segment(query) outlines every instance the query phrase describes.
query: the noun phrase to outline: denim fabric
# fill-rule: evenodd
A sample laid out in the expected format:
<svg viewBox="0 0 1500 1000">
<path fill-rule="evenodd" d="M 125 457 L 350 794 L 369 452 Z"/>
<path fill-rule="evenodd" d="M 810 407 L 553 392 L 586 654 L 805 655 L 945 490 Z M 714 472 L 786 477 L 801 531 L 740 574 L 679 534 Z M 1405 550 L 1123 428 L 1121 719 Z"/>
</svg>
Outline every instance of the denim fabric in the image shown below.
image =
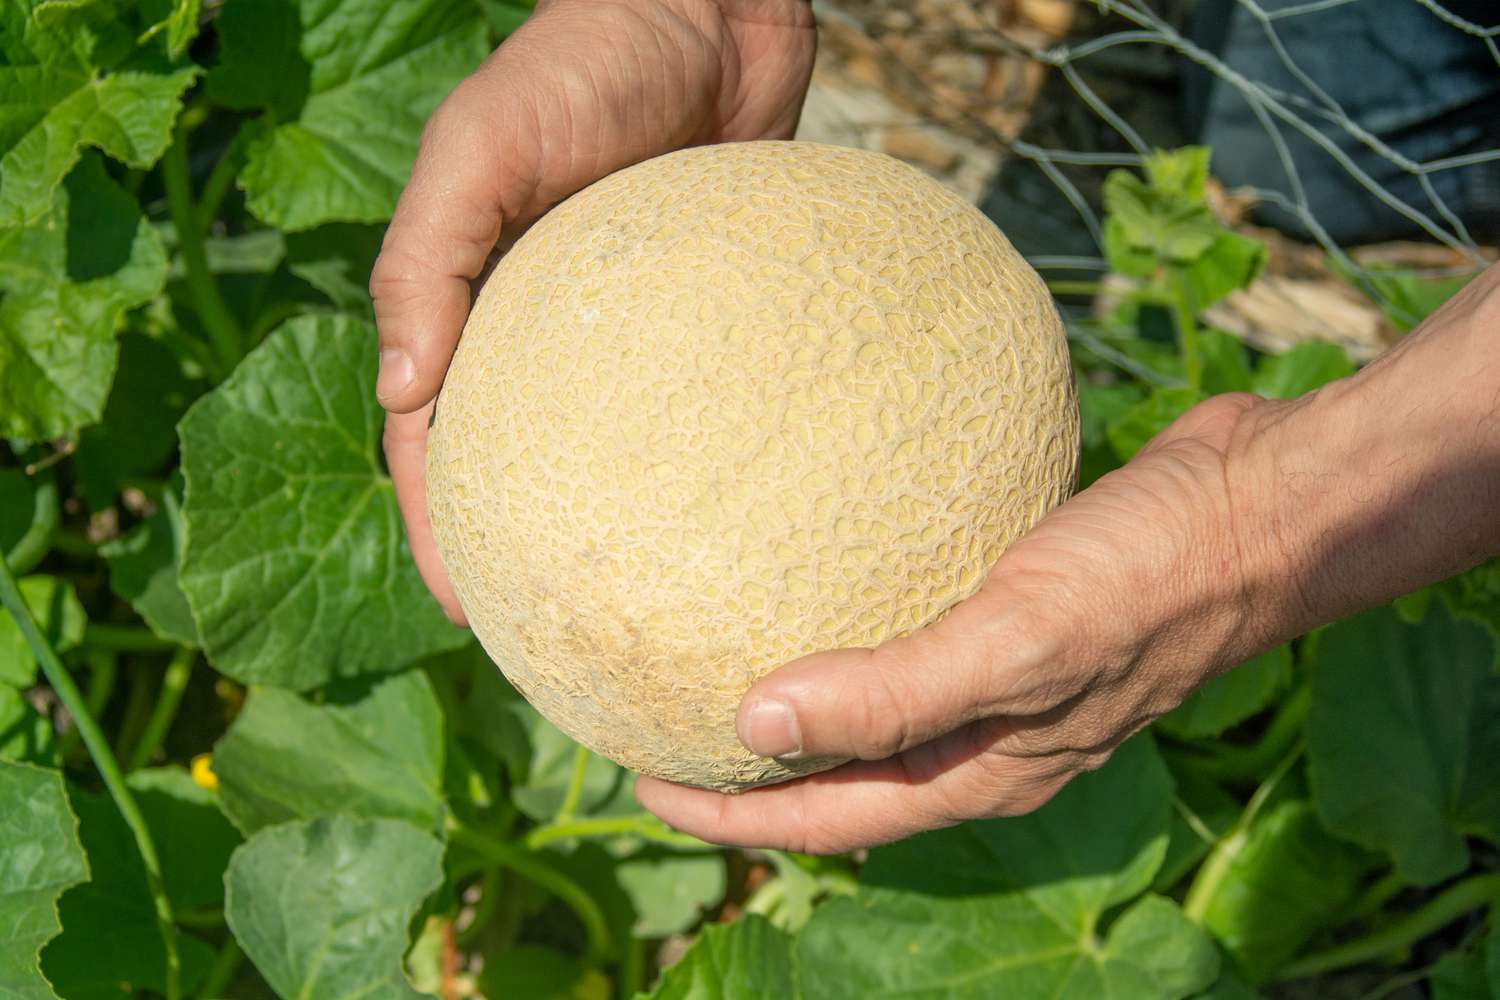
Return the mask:
<svg viewBox="0 0 1500 1000">
<path fill-rule="evenodd" d="M 1417 162 L 1500 148 L 1500 65 L 1480 38 L 1452 26 L 1414 0 L 1357 0 L 1343 5 L 1271 21 L 1291 60 L 1360 126 L 1403 155 Z M 1289 71 L 1264 28 L 1243 0 L 1199 0 L 1190 31 L 1195 41 L 1238 73 L 1265 88 L 1308 103 L 1292 108 L 1352 159 L 1355 166 L 1400 199 L 1442 224 L 1437 208 L 1413 175 L 1311 109 L 1325 107 L 1324 99 Z M 1242 93 L 1229 83 L 1197 67 L 1185 69 L 1183 96 L 1187 133 L 1214 149 L 1214 173 L 1231 186 L 1247 184 L 1291 194 L 1294 189 L 1269 136 Z M 1291 126 L 1278 122 L 1314 216 L 1338 244 L 1354 244 L 1419 235 L 1420 229 L 1372 195 L 1347 167 Z M 1500 160 L 1431 174 L 1432 187 L 1479 239 L 1492 238 L 1500 231 Z M 1454 15 L 1485 26 L 1500 22 L 1498 0 L 1438 0 Z M 1262 206 L 1263 221 L 1306 236 L 1306 229 L 1293 215 Z M 1266 12 L 1303 5 L 1307 0 L 1257 0 Z"/>
</svg>

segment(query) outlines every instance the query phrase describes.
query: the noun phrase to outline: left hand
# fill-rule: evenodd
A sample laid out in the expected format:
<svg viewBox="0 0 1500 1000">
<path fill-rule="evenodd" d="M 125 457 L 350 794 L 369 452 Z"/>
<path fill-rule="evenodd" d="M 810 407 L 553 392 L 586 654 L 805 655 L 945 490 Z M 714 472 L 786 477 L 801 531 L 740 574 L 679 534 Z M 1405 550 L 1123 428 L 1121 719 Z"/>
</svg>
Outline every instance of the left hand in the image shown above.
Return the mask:
<svg viewBox="0 0 1500 1000">
<path fill-rule="evenodd" d="M 741 740 L 757 754 L 855 757 L 834 770 L 732 796 L 641 777 L 635 787 L 640 803 L 676 828 L 717 843 L 819 853 L 841 852 L 976 818 L 1022 814 L 1041 806 L 1078 772 L 1099 767 L 1123 740 L 1178 704 L 1196 686 L 1281 639 L 1256 610 L 1281 617 L 1248 594 L 1226 470 L 1228 454 L 1253 417 L 1286 405 L 1237 394 L 1211 399 L 1180 418 L 1128 464 L 1055 510 L 1002 556 L 980 591 L 931 627 L 869 649 L 847 649 L 804 657 L 764 677 L 744 698 L 737 721 Z"/>
</svg>

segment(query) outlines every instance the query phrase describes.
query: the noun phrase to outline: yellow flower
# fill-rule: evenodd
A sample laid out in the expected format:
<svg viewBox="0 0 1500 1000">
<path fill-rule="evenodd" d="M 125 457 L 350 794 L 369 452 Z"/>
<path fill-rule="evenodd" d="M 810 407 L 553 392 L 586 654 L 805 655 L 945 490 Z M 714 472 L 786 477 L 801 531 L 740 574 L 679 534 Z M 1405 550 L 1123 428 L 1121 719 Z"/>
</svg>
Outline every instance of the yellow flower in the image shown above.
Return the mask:
<svg viewBox="0 0 1500 1000">
<path fill-rule="evenodd" d="M 218 779 L 212 768 L 212 753 L 201 753 L 192 758 L 190 768 L 191 775 L 196 784 L 211 791 L 218 790 Z"/>
</svg>

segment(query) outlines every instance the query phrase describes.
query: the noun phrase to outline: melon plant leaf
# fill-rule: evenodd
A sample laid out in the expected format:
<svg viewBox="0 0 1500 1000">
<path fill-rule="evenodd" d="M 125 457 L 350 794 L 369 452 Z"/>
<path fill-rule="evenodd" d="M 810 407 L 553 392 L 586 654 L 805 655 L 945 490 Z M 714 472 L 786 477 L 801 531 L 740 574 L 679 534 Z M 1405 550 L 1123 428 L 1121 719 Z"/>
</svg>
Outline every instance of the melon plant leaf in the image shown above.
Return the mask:
<svg viewBox="0 0 1500 1000">
<path fill-rule="evenodd" d="M 1204 398 L 1201 392 L 1188 388 L 1170 388 L 1154 387 L 1146 398 L 1131 408 L 1109 426 L 1106 433 L 1111 446 L 1121 461 L 1129 461 L 1154 437 L 1189 409 Z"/>
<path fill-rule="evenodd" d="M 127 779 L 162 860 L 165 888 L 176 912 L 223 905 L 223 874 L 231 855 L 243 839 L 220 809 L 215 793 L 197 784 L 185 769 L 176 766 L 138 770 Z"/>
<path fill-rule="evenodd" d="M 384 226 L 346 224 L 329 224 L 309 231 L 290 234 L 286 242 L 288 270 L 323 293 L 340 313 L 373 317 L 373 306 L 368 290 L 369 278 L 383 238 Z"/>
<path fill-rule="evenodd" d="M 658 849 L 647 849 L 617 862 L 615 869 L 620 884 L 631 901 L 638 916 L 631 933 L 640 938 L 659 938 L 686 931 L 696 924 L 704 912 L 722 901 L 726 888 L 727 876 L 724 858 L 720 853 L 680 854 Z"/>
<path fill-rule="evenodd" d="M 1434 965 L 1429 981 L 1431 1000 L 1500 1000 L 1500 931 L 1493 930 L 1475 946 L 1449 952 Z"/>
<path fill-rule="evenodd" d="M 135 841 L 110 798 L 69 787 L 68 796 L 79 822 L 79 835 L 88 858 L 92 879 L 67 891 L 58 904 L 63 930 L 43 951 L 42 968 L 61 996 L 70 1000 L 113 1000 L 125 993 L 166 991 L 165 955 L 144 868 Z M 213 949 L 196 936 L 180 934 L 177 941 L 184 989 L 193 989 L 212 961 Z M 171 867 L 178 861 L 163 855 L 163 866 Z"/>
<path fill-rule="evenodd" d="M 542 822 L 555 816 L 568 794 L 579 746 L 522 700 L 510 706 L 514 717 L 523 719 L 530 746 L 529 767 L 525 776 L 512 791 L 512 799 L 523 814 Z M 640 809 L 631 793 L 634 775 L 606 758 L 590 753 L 585 764 L 585 773 L 577 813 L 589 815 L 618 815 L 638 813 Z"/>
<path fill-rule="evenodd" d="M 1147 895 L 1106 929 L 1100 921 L 1106 912 L 1146 891 L 1164 858 L 1172 797 L 1171 779 L 1148 738 L 1139 737 L 1124 744 L 1104 769 L 1078 777 L 1037 813 L 1021 818 L 976 822 L 873 850 L 855 896 L 829 902 L 817 911 L 798 937 L 798 968 L 807 997 L 878 996 L 988 997 L 1000 995 L 1046 995 L 1065 1000 L 1110 996 L 1127 1000 L 1169 1000 L 1189 996 L 1213 982 L 1219 968 L 1212 941 L 1167 900 Z M 902 947 L 871 951 L 867 941 L 901 941 Z"/>
<path fill-rule="evenodd" d="M 1263 1000 L 1262 995 L 1238 978 L 1231 975 L 1226 975 L 1217 982 L 1208 990 L 1196 996 L 1192 1000 Z"/>
<path fill-rule="evenodd" d="M 6 929 L 0 937 L 0 995 L 10 1000 L 55 1000 L 53 989 L 41 972 L 38 961 L 40 949 L 61 930 L 57 901 L 66 890 L 88 879 L 88 867 L 60 772 L 0 759 L 0 926 Z"/>
<path fill-rule="evenodd" d="M 1282 645 L 1255 657 L 1225 674 L 1211 680 L 1195 691 L 1176 709 L 1159 719 L 1156 724 L 1162 730 L 1174 736 L 1190 739 L 1216 736 L 1265 709 L 1283 688 L 1291 675 L 1292 661 L 1290 647 Z"/>
<path fill-rule="evenodd" d="M 1373 858 L 1352 845 L 1337 840 L 1324 830 L 1311 803 L 1301 798 L 1284 801 L 1260 816 L 1247 832 L 1242 849 L 1234 856 L 1206 912 L 1204 924 L 1250 980 L 1261 982 L 1290 959 L 1313 935 L 1335 923 L 1356 894 Z"/>
<path fill-rule="evenodd" d="M 1283 353 L 1263 359 L 1256 368 L 1252 381 L 1252 390 L 1266 398 L 1287 399 L 1302 395 L 1332 381 L 1352 374 L 1354 369 L 1345 350 L 1338 345 L 1326 342 L 1306 341 Z"/>
<path fill-rule="evenodd" d="M 52 768 L 58 765 L 55 731 L 50 721 L 35 710 L 20 690 L 5 684 L 0 684 L 0 761 L 24 762 Z"/>
<path fill-rule="evenodd" d="M 14 0 L 0 17 L 0 35 L 9 36 L 0 50 L 0 103 L 6 110 L 0 121 L 0 227 L 26 226 L 40 222 L 52 207 L 55 190 L 89 146 L 140 170 L 152 166 L 167 148 L 182 96 L 200 72 L 195 65 L 171 70 L 137 66 L 122 72 L 104 72 L 113 47 L 103 43 L 103 37 L 119 27 L 98 22 L 112 18 L 115 5 L 93 5 L 93 10 L 42 17 L 46 4 L 35 0 Z"/>
<path fill-rule="evenodd" d="M 1199 331 L 1199 348 L 1202 359 L 1202 378 L 1204 391 L 1209 394 L 1251 391 L 1252 375 L 1248 352 L 1243 342 L 1229 333 L 1209 326 Z"/>
<path fill-rule="evenodd" d="M 117 362 L 116 325 L 125 311 L 151 299 L 161 288 L 167 266 L 160 239 L 142 217 L 136 202 L 107 176 L 97 156 L 88 156 L 56 191 L 44 216 L 36 224 L 0 230 L 0 400 L 0 436 L 39 439 L 65 434 L 100 418 Z"/>
<path fill-rule="evenodd" d="M 18 582 L 21 595 L 36 622 L 55 651 L 61 653 L 73 648 L 81 641 L 86 623 L 86 615 L 71 584 L 57 577 L 38 575 L 24 578 Z M 0 612 L 0 683 L 20 688 L 28 687 L 36 681 L 37 665 L 33 653 L 19 627 L 8 612 Z"/>
<path fill-rule="evenodd" d="M 1332 833 L 1391 855 L 1404 879 L 1428 886 L 1461 872 L 1470 863 L 1466 837 L 1479 836 L 1500 843 L 1500 678 L 1492 672 L 1493 640 L 1479 625 L 1454 620 L 1440 604 L 1434 604 L 1422 625 L 1404 625 L 1394 611 L 1384 607 L 1328 628 L 1319 641 L 1308 730 L 1309 775 L 1320 815 Z"/>
<path fill-rule="evenodd" d="M 36 479 L 18 468 L 0 468 L 0 558 L 5 558 L 14 573 L 24 573 L 30 566 L 17 566 L 15 550 L 28 533 L 38 514 L 39 498 Z"/>
<path fill-rule="evenodd" d="M 277 112 L 279 124 L 253 142 L 239 180 L 254 216 L 283 230 L 299 230 L 334 221 L 379 222 L 388 218 L 407 178 L 423 126 L 438 102 L 487 55 L 485 18 L 473 0 L 403 0 L 373 5 L 362 0 L 231 0 L 218 28 L 224 56 L 210 83 L 210 92 L 232 107 L 269 107 Z"/>
<path fill-rule="evenodd" d="M 100 547 L 100 552 L 109 562 L 111 590 L 131 605 L 157 635 L 185 645 L 198 645 L 198 631 L 179 583 L 178 568 L 182 531 L 180 501 L 174 489 L 168 489 L 157 511 L 125 536 Z"/>
<path fill-rule="evenodd" d="M 402 819 L 431 832 L 441 831 L 445 810 L 442 792 L 443 754 L 443 719 L 427 676 L 418 671 L 336 684 L 324 690 L 316 701 L 282 689 L 253 687 L 239 716 L 214 749 L 213 764 L 223 810 L 247 834 L 276 823 L 338 813 L 360 816 Z"/>
<path fill-rule="evenodd" d="M 335 816 L 262 829 L 235 852 L 226 871 L 226 920 L 240 945 L 274 991 L 281 997 L 365 998 L 369 1000 L 403 1000 L 419 996 L 402 972 L 402 957 L 408 945 L 408 925 L 424 900 L 442 883 L 442 845 L 431 836 L 401 821 Z"/>
<path fill-rule="evenodd" d="M 226 382 L 194 405 L 180 425 L 186 492 L 183 509 L 186 537 L 180 580 L 210 660 L 223 672 L 239 680 L 306 690 L 339 677 L 395 671 L 429 654 L 467 643 L 467 635 L 448 622 L 420 579 L 407 548 L 394 493 L 379 456 L 382 416 L 373 394 L 376 334 L 372 325 L 342 317 L 308 316 L 286 323 L 246 358 Z"/>
<path fill-rule="evenodd" d="M 707 1000 L 712 997 L 733 1000 L 767 997 L 798 997 L 792 950 L 792 938 L 758 915 L 749 914 L 731 923 L 706 925 L 692 945 L 677 963 L 665 970 L 658 985 L 649 995 L 654 1000 Z M 861 953 L 868 953 L 871 942 L 866 941 Z M 877 995 L 843 993 L 842 995 Z"/>
</svg>

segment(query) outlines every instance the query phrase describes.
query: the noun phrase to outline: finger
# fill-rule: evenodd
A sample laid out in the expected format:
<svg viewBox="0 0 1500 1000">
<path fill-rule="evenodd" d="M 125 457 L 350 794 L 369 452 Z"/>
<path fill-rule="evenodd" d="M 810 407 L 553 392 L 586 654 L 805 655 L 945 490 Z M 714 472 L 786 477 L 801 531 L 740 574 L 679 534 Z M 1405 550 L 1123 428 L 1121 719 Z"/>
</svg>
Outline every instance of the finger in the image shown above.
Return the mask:
<svg viewBox="0 0 1500 1000">
<path fill-rule="evenodd" d="M 1064 650 L 1059 630 L 1041 628 L 1035 616 L 1028 624 L 1012 588 L 996 586 L 958 605 L 938 624 L 871 649 L 844 649 L 805 657 L 784 666 L 756 683 L 743 698 L 737 717 L 738 736 L 747 748 L 759 755 L 784 758 L 824 756 L 877 760 L 905 751 L 976 720 L 1001 712 L 1031 714 L 1051 708 L 1071 695 L 1066 675 L 1055 668 Z"/>
<path fill-rule="evenodd" d="M 472 77 L 452 93 L 432 116 L 425 130 L 411 177 L 399 201 L 371 275 L 370 286 L 380 337 L 380 369 L 376 393 L 382 405 L 392 412 L 409 413 L 428 403 L 437 393 L 467 317 L 470 304 L 470 281 L 479 276 L 501 233 L 505 203 L 517 200 L 515 169 L 498 169 L 504 152 L 501 146 L 502 124 L 495 117 L 481 85 Z"/>
<path fill-rule="evenodd" d="M 946 767 L 941 763 L 944 749 L 924 747 L 912 754 L 881 761 L 861 761 L 787 783 L 729 795 L 642 777 L 636 781 L 635 794 L 641 805 L 674 828 L 708 841 L 731 846 L 786 850 L 816 854 L 837 853 L 877 845 L 982 816 L 1011 816 L 1032 812 L 1050 799 L 1076 771 L 1063 759 L 1015 760 L 992 758 Z"/>
<path fill-rule="evenodd" d="M 438 553 L 428 514 L 425 486 L 427 431 L 433 403 L 429 403 L 421 409 L 410 413 L 391 413 L 386 418 L 383 443 L 387 463 L 406 530 L 409 547 L 423 580 L 450 619 L 457 625 L 467 626 L 467 621 Z"/>
</svg>

